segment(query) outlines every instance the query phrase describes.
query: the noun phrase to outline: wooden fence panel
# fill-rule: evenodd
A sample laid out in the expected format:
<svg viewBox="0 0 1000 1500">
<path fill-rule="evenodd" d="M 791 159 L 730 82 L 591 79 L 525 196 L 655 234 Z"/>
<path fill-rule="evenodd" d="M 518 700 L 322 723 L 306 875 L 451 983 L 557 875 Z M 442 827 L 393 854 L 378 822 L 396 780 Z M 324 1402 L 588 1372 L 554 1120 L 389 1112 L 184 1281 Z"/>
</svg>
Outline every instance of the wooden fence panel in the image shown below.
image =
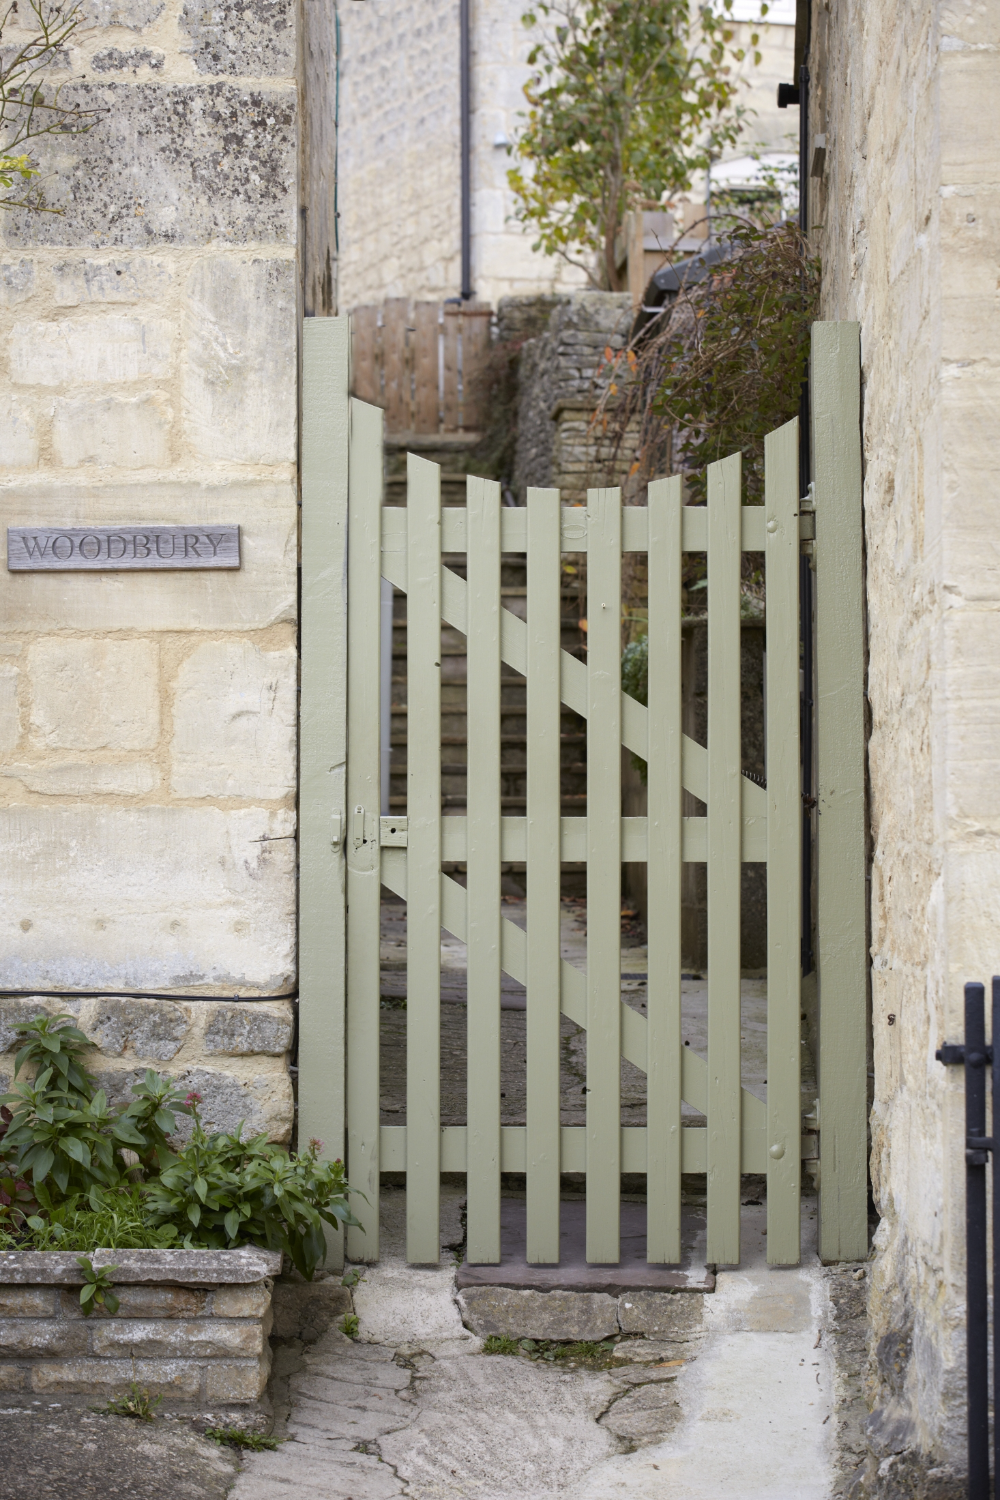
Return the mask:
<svg viewBox="0 0 1000 1500">
<path fill-rule="evenodd" d="M 411 408 L 410 376 L 407 343 L 409 305 L 407 299 L 389 299 L 384 306 L 384 319 L 382 333 L 384 396 L 387 430 L 391 431 L 407 431 Z"/>
<path fill-rule="evenodd" d="M 412 430 L 419 433 L 438 432 L 441 419 L 439 385 L 440 309 L 437 303 L 420 302 L 415 304 L 413 312 L 414 342 L 414 404 Z"/>
</svg>

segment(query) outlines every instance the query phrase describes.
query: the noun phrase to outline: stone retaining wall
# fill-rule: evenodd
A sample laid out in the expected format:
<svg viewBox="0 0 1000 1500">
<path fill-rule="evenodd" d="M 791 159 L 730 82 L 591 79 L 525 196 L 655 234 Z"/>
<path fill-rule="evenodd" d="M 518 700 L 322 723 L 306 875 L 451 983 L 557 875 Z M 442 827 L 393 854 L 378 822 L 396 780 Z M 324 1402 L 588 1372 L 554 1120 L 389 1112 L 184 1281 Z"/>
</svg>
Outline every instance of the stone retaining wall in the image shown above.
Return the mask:
<svg viewBox="0 0 1000 1500">
<path fill-rule="evenodd" d="M 85 1318 L 79 1304 L 80 1269 L 74 1252 L 11 1252 L 0 1254 L 0 1392 L 6 1397 L 45 1398 L 72 1405 L 102 1402 L 127 1391 L 132 1380 L 163 1400 L 163 1409 L 194 1414 L 254 1405 L 263 1394 L 269 1375 L 272 1279 L 281 1270 L 281 1253 L 249 1249 L 233 1251 L 95 1251 L 91 1258 L 95 1268 L 109 1266 L 121 1307 L 113 1316 L 101 1307 Z"/>
</svg>

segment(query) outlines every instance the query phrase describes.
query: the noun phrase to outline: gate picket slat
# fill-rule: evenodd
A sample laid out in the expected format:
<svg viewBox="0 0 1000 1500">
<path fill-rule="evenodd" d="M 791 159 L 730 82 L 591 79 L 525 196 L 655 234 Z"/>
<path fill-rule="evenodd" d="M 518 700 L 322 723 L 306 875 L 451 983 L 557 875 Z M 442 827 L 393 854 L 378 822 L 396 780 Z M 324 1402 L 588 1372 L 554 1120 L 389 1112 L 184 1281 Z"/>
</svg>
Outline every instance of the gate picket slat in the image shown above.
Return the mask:
<svg viewBox="0 0 1000 1500">
<path fill-rule="evenodd" d="M 379 681 L 380 603 L 380 529 L 383 464 L 383 412 L 354 398 L 350 405 L 348 564 L 351 583 L 348 600 L 347 908 L 347 1092 L 348 1168 L 352 1186 L 360 1191 L 351 1202 L 361 1227 L 348 1229 L 347 1254 L 354 1261 L 377 1261 L 379 1250 L 378 1194 L 379 1190 L 380 864 L 379 837 L 380 791 L 380 704 Z"/>
<path fill-rule="evenodd" d="M 621 1028 L 620 931 L 621 915 L 621 503 L 619 488 L 588 490 L 588 555 L 587 600 L 588 618 L 587 823 L 587 1153 L 586 1258 L 589 1263 L 618 1263 L 620 1234 L 620 1128 Z"/>
<path fill-rule="evenodd" d="M 441 793 L 441 510 L 439 465 L 407 454 L 407 525 L 408 629 L 407 676 L 408 727 L 407 780 L 408 847 L 407 852 L 407 1260 L 427 1264 L 439 1261 L 440 1131 Z"/>
<path fill-rule="evenodd" d="M 500 1026 L 501 950 L 500 618 L 501 598 L 500 524 L 501 500 L 499 483 L 470 477 L 467 482 L 468 523 L 467 740 L 467 984 L 468 1258 L 471 1264 L 497 1264 L 500 1260 L 500 1094 L 501 1048 Z"/>
<path fill-rule="evenodd" d="M 708 950 L 708 1095 L 707 1260 L 723 1264 L 737 1264 L 740 1259 L 741 1014 L 740 933 L 741 838 L 741 637 L 740 633 L 741 515 L 741 458 L 738 453 L 708 467 L 708 797 L 707 928 Z"/>
<path fill-rule="evenodd" d="M 799 652 L 798 421 L 793 421 L 765 438 L 765 560 L 767 593 L 766 636 L 767 662 L 766 701 L 767 839 L 767 1105 L 769 1154 L 767 1168 L 767 1259 L 769 1264 L 798 1264 L 800 1257 L 800 1111 L 800 970 L 801 808 L 799 745 Z"/>
<path fill-rule="evenodd" d="M 682 482 L 679 476 L 649 484 L 648 621 L 648 853 L 648 911 L 656 916 L 648 925 L 647 1052 L 647 1263 L 677 1263 L 681 1257 L 681 877 L 683 848 L 682 799 L 681 590 L 682 570 Z"/>
<path fill-rule="evenodd" d="M 527 614 L 532 646 L 528 654 L 526 698 L 527 742 L 526 874 L 528 907 L 526 988 L 527 1066 L 526 1132 L 527 1148 L 527 1261 L 533 1264 L 558 1264 L 560 1256 L 560 899 L 561 859 L 560 774 L 561 748 L 560 659 L 561 642 L 561 544 L 560 497 L 557 489 L 528 489 Z"/>
</svg>

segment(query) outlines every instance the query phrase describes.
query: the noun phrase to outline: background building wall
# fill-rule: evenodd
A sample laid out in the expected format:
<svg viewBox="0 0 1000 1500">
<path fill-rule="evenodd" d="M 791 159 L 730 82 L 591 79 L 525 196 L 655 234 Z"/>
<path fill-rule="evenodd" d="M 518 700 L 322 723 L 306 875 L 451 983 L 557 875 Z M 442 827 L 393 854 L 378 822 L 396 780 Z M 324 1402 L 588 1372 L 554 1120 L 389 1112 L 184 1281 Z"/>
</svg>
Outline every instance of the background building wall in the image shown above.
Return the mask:
<svg viewBox="0 0 1000 1500">
<path fill-rule="evenodd" d="M 828 169 L 811 214 L 824 264 L 824 317 L 859 320 L 862 332 L 870 711 L 869 765 L 873 848 L 871 914 L 874 1081 L 871 1178 L 880 1218 L 871 1286 L 873 1446 L 887 1468 L 876 1484 L 905 1484 L 910 1463 L 931 1485 L 919 1494 L 957 1494 L 948 1475 L 964 1468 L 964 1138 L 962 1077 L 934 1061 L 935 1047 L 962 1034 L 962 986 L 997 971 L 1000 924 L 1000 775 L 994 727 L 1000 693 L 1000 570 L 997 565 L 995 478 L 1000 456 L 995 418 L 1000 392 L 999 207 L 995 134 L 982 127 L 1000 88 L 1000 16 L 995 8 L 958 3 L 861 5 L 847 0 L 830 11 L 814 6 L 812 132 L 827 133 Z"/>
<path fill-rule="evenodd" d="M 49 201 L 60 214 L 0 214 L 0 493 L 4 526 L 228 522 L 242 527 L 243 564 L 238 572 L 5 573 L 0 597 L 0 841 L 5 869 L 0 900 L 0 984 L 13 990 L 160 991 L 231 997 L 287 994 L 295 986 L 296 491 L 297 129 L 295 8 L 288 0 L 202 7 L 179 0 L 89 0 L 86 28 L 75 35 L 60 73 L 68 96 L 106 111 L 90 135 L 56 138 L 39 152 Z M 291 1128 L 288 1006 L 277 1005 L 266 1046 L 249 1018 L 233 1046 L 211 1044 L 209 1011 L 157 1002 L 94 1002 L 79 1011 L 112 1066 L 203 1066 L 210 1119 L 253 1118 L 281 1137 Z"/>
<path fill-rule="evenodd" d="M 341 0 L 340 120 L 338 154 L 340 228 L 339 305 L 341 311 L 396 296 L 430 299 L 457 297 L 461 291 L 460 226 L 459 0 L 421 0 L 417 5 L 394 0 Z M 532 34 L 520 20 L 527 0 L 472 0 L 472 194 L 473 284 L 477 297 L 496 306 L 502 296 L 565 291 L 586 286 L 584 272 L 531 250 L 533 236 L 514 219 L 515 201 L 506 179 L 512 162 L 507 147 L 519 129 Z M 725 155 L 740 155 L 755 146 L 788 150 L 785 134 L 796 131 L 797 119 L 775 109 L 776 84 L 791 78 L 794 26 L 774 23 L 761 29 L 762 65 L 744 67 L 746 83 L 740 98 L 752 111 L 739 146 Z M 747 46 L 752 26 L 741 21 L 736 28 L 738 42 Z"/>
</svg>

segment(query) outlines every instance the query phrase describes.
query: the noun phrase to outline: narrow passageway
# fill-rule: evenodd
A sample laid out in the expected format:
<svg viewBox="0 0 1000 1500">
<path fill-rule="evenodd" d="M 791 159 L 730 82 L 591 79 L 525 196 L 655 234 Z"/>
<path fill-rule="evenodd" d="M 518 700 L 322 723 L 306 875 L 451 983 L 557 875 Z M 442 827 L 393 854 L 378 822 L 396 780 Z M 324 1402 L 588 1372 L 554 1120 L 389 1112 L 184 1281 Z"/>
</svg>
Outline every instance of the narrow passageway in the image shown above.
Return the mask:
<svg viewBox="0 0 1000 1500">
<path fill-rule="evenodd" d="M 769 1270 L 764 1261 L 764 1205 L 749 1203 L 744 1209 L 745 1260 L 738 1270 L 720 1272 L 713 1294 L 681 1293 L 671 1298 L 670 1321 L 655 1337 L 622 1337 L 575 1359 L 547 1359 L 539 1347 L 514 1354 L 484 1354 L 482 1341 L 464 1328 L 455 1291 L 455 1246 L 462 1240 L 461 1189 L 444 1187 L 441 1267 L 407 1267 L 404 1257 L 405 1191 L 388 1188 L 382 1198 L 382 1259 L 354 1289 L 359 1328 L 356 1342 L 333 1329 L 310 1349 L 283 1353 L 288 1375 L 275 1431 L 289 1440 L 275 1452 L 249 1456 L 232 1492 L 233 1500 L 283 1500 L 290 1492 L 307 1500 L 536 1500 L 557 1495 L 569 1500 L 610 1500 L 620 1494 L 651 1500 L 825 1500 L 841 1494 L 846 1458 L 838 1451 L 852 1415 L 835 1362 L 829 1276 L 815 1257 L 815 1201 L 803 1206 L 804 1255 L 801 1269 Z"/>
</svg>

